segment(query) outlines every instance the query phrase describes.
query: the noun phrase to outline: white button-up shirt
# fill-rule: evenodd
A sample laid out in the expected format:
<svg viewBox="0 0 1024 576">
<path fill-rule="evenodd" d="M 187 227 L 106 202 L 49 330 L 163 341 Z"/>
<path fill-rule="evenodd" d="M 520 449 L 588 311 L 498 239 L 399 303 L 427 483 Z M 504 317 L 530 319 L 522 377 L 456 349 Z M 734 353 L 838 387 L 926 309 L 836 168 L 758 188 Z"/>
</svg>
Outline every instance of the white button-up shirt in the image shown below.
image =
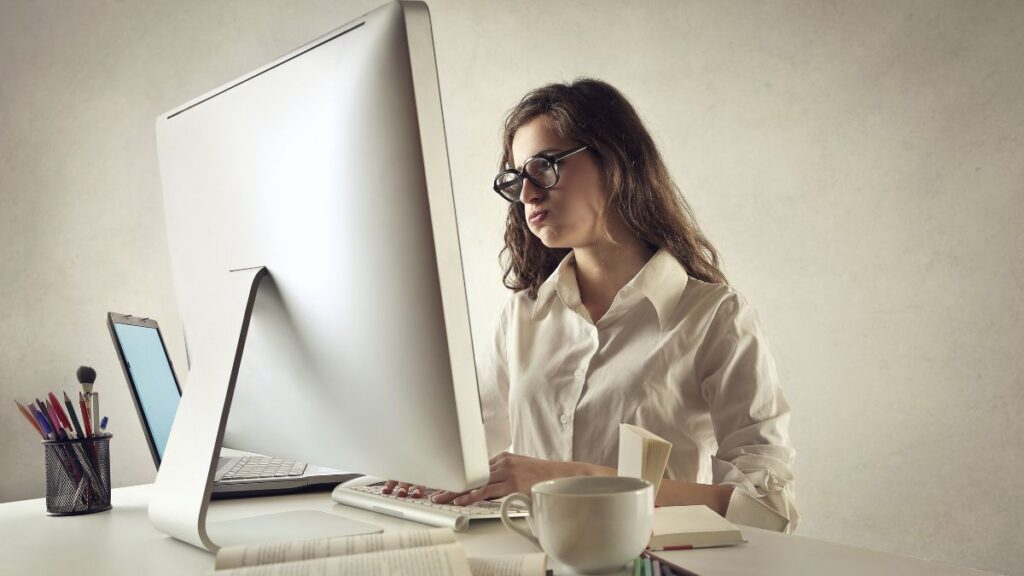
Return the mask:
<svg viewBox="0 0 1024 576">
<path fill-rule="evenodd" d="M 549 460 L 586 462 L 617 467 L 619 423 L 639 425 L 673 444 L 666 474 L 670 479 L 735 486 L 726 517 L 734 522 L 790 532 L 798 522 L 791 465 L 795 456 L 788 434 L 790 410 L 778 384 L 776 370 L 762 325 L 754 308 L 732 288 L 691 278 L 670 252 L 660 249 L 631 281 L 618 292 L 606 314 L 594 323 L 580 298 L 572 252 L 540 287 L 536 301 L 529 299 L 523 291 L 512 296 L 500 314 L 489 360 L 482 368 L 480 386 L 488 444 L 492 455 L 503 450 Z"/>
</svg>

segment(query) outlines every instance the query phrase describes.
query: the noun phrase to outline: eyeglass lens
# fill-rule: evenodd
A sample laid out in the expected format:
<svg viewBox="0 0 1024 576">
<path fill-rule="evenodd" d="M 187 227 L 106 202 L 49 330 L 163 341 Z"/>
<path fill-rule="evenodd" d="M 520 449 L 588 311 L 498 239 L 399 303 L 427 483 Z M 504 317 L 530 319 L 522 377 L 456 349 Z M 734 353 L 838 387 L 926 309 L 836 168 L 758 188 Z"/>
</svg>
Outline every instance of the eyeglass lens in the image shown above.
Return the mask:
<svg viewBox="0 0 1024 576">
<path fill-rule="evenodd" d="M 537 157 L 529 160 L 524 166 L 523 172 L 536 184 L 543 188 L 551 187 L 555 184 L 556 178 L 555 168 L 546 158 Z"/>
<path fill-rule="evenodd" d="M 537 186 L 545 189 L 554 186 L 557 180 L 557 174 L 551 162 L 544 158 L 539 157 L 528 160 L 523 169 L 523 174 Z M 496 183 L 499 190 L 506 197 L 514 201 L 519 201 L 522 192 L 523 182 L 520 176 L 510 171 L 499 175 Z"/>
</svg>

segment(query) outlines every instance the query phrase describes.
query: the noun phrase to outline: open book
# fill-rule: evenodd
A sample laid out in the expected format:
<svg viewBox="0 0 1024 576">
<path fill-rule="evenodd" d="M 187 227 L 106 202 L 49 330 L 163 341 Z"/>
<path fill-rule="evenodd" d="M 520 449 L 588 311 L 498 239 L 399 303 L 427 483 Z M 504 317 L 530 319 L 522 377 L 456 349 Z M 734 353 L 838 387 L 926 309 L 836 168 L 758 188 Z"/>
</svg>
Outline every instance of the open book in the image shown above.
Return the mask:
<svg viewBox="0 0 1024 576">
<path fill-rule="evenodd" d="M 618 467 L 618 476 L 641 478 L 651 482 L 654 488 L 654 495 L 657 496 L 672 447 L 671 443 L 638 426 L 622 423 L 620 427 Z"/>
<path fill-rule="evenodd" d="M 391 532 L 375 534 L 222 548 L 216 556 L 214 576 L 301 576 L 305 575 L 332 576 L 359 574 L 418 576 L 544 576 L 546 572 L 546 556 L 542 553 L 484 558 L 467 558 L 465 551 L 449 528 L 404 532 Z"/>
</svg>

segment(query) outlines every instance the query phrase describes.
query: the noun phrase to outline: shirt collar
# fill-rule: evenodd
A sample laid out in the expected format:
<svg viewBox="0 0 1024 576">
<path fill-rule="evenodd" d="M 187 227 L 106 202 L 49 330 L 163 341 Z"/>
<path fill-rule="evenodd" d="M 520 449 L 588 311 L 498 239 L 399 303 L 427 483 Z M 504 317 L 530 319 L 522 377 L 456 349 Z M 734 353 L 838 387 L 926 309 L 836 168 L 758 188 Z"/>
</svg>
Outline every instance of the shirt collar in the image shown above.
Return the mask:
<svg viewBox="0 0 1024 576">
<path fill-rule="evenodd" d="M 688 278 L 687 271 L 671 252 L 661 248 L 652 257 L 632 280 L 627 284 L 640 292 L 655 308 L 661 327 L 664 328 L 675 310 L 684 291 Z"/>
<path fill-rule="evenodd" d="M 534 321 L 541 315 L 557 294 L 567 308 L 574 309 L 581 304 L 575 273 L 575 253 L 571 251 L 563 259 L 552 274 L 545 280 L 538 289 L 538 294 L 531 317 Z"/>
<path fill-rule="evenodd" d="M 683 266 L 671 253 L 664 249 L 659 249 L 627 285 L 644 296 L 655 308 L 662 329 L 674 311 L 685 288 L 688 278 L 688 274 Z M 576 282 L 574 253 L 570 252 L 549 277 L 538 289 L 538 295 L 530 318 L 537 320 L 556 295 L 567 308 L 575 310 L 581 305 L 578 286 Z"/>
</svg>

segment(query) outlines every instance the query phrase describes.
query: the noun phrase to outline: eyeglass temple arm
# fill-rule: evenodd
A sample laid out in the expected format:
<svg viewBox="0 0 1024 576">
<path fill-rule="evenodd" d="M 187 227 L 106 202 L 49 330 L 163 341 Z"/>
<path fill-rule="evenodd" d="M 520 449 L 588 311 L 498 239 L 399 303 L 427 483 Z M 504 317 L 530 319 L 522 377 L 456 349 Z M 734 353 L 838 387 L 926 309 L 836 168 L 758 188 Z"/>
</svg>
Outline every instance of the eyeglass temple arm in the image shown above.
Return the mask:
<svg viewBox="0 0 1024 576">
<path fill-rule="evenodd" d="M 569 157 L 585 150 L 589 148 L 589 146 L 585 145 L 576 149 L 569 151 L 563 153 L 553 158 L 554 161 L 560 161 Z"/>
</svg>

